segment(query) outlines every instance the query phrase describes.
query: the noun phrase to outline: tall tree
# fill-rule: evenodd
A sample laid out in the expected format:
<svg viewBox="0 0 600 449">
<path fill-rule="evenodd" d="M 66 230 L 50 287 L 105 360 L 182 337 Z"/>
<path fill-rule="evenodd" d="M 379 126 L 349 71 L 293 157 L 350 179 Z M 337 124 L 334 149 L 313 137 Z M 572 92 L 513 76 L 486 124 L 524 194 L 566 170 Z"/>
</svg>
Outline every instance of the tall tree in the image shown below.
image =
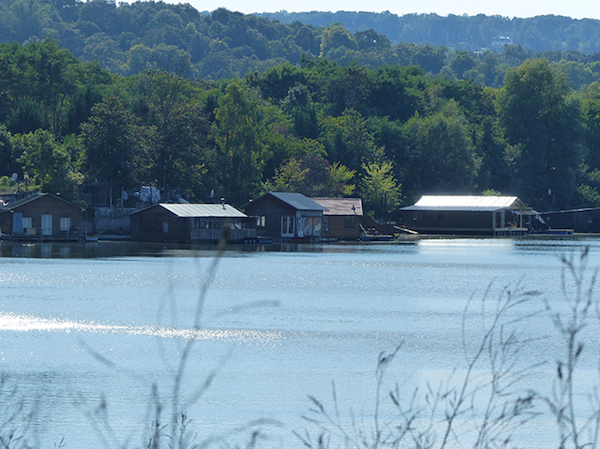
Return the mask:
<svg viewBox="0 0 600 449">
<path fill-rule="evenodd" d="M 151 163 L 149 159 L 149 136 L 147 130 L 139 124 L 139 120 L 130 112 L 126 110 L 121 100 L 111 95 L 93 108 L 91 117 L 81 125 L 81 134 L 84 162 L 84 170 L 88 179 L 108 182 L 114 189 L 128 188 L 143 180 L 148 181 L 148 170 Z"/>
<path fill-rule="evenodd" d="M 69 153 L 63 144 L 56 141 L 51 132 L 39 129 L 34 132 L 13 137 L 13 144 L 21 155 L 18 160 L 22 165 L 24 175 L 28 176 L 34 184 L 39 185 L 44 192 L 56 193 L 60 192 L 71 198 L 75 197 L 76 191 L 82 181 L 82 175 L 75 169 Z"/>
<path fill-rule="evenodd" d="M 423 193 L 462 193 L 470 191 L 473 187 L 478 167 L 478 161 L 475 155 L 472 141 L 468 132 L 467 125 L 457 104 L 454 100 L 449 100 L 441 111 L 426 117 L 415 116 L 408 121 L 406 125 L 407 142 L 409 142 L 409 158 L 408 167 L 403 167 L 405 172 L 404 185 L 411 188 L 410 194 L 415 195 Z"/>
<path fill-rule="evenodd" d="M 346 111 L 340 117 L 326 117 L 321 126 L 323 135 L 322 140 L 327 151 L 328 159 L 333 162 L 340 162 L 345 165 L 350 169 L 358 172 L 362 167 L 363 162 L 368 163 L 375 161 L 383 154 L 383 149 L 375 145 L 373 137 L 370 133 L 367 121 L 356 111 L 351 109 Z"/>
<path fill-rule="evenodd" d="M 582 160 L 582 119 L 580 103 L 570 95 L 570 88 L 564 75 L 551 67 L 547 60 L 528 60 L 518 68 L 509 70 L 506 75 L 505 86 L 500 92 L 498 98 L 499 117 L 507 140 L 511 145 L 518 145 L 520 152 L 518 156 L 518 179 L 520 186 L 519 193 L 525 200 L 538 207 L 567 207 L 572 204 L 576 191 L 577 176 Z"/>
<path fill-rule="evenodd" d="M 229 83 L 226 89 L 226 94 L 221 97 L 215 112 L 215 120 L 212 131 L 216 142 L 218 171 L 220 175 L 221 187 L 226 198 L 230 198 L 232 203 L 247 201 L 247 195 L 254 195 L 258 191 L 267 156 L 262 136 L 265 131 L 262 121 L 262 111 L 257 97 L 246 88 L 241 82 L 236 80 Z"/>
<path fill-rule="evenodd" d="M 205 177 L 207 167 L 212 159 L 212 149 L 208 137 L 210 126 L 202 110 L 202 104 L 182 104 L 176 106 L 170 113 L 168 120 L 161 125 L 156 140 L 156 162 L 153 166 L 152 172 L 159 185 L 167 190 L 168 195 L 171 191 L 191 197 L 199 198 L 203 196 L 204 191 L 208 190 Z"/>
<path fill-rule="evenodd" d="M 14 148 L 10 134 L 4 125 L 0 125 L 0 176 L 10 176 L 16 172 L 19 176 L 22 174 L 20 165 L 17 161 L 16 151 Z"/>
<path fill-rule="evenodd" d="M 389 161 L 385 160 L 380 163 L 375 162 L 363 165 L 364 174 L 361 179 L 360 186 L 360 192 L 365 205 L 366 209 L 373 212 L 377 218 L 385 219 L 389 219 L 390 215 L 395 211 L 400 203 L 401 195 L 401 186 L 394 177 L 393 170 L 393 164 Z"/>
</svg>

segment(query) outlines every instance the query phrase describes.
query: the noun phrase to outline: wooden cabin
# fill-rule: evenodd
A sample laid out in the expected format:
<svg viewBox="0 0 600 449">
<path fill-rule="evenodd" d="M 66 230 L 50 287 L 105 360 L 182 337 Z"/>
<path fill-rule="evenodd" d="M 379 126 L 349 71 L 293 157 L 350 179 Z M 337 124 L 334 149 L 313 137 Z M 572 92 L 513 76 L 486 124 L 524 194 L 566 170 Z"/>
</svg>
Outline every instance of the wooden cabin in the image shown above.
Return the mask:
<svg viewBox="0 0 600 449">
<path fill-rule="evenodd" d="M 35 193 L 29 196 L 7 204 L 0 208 L 0 233 L 17 238 L 38 239 L 75 239 L 81 237 L 82 208 L 57 196 L 46 193 Z"/>
<path fill-rule="evenodd" d="M 314 201 L 299 193 L 270 192 L 244 206 L 244 213 L 256 218 L 256 232 L 259 237 L 264 237 L 287 240 L 300 239 L 305 240 L 320 239 L 322 235 L 323 212 L 327 209 Z"/>
<path fill-rule="evenodd" d="M 361 226 L 363 215 L 362 199 L 358 198 L 312 198 L 310 199 L 327 209 L 323 211 L 323 217 L 321 234 L 323 238 L 329 239 L 352 240 L 359 239 L 365 226 Z"/>
<path fill-rule="evenodd" d="M 407 228 L 420 233 L 431 234 L 503 235 L 520 235 L 529 232 L 533 226 L 533 221 L 538 214 L 527 206 L 515 196 L 470 196 L 448 195 L 424 195 L 414 205 L 400 209 L 403 219 L 403 225 Z"/>
<path fill-rule="evenodd" d="M 229 204 L 173 204 L 159 203 L 131 214 L 131 239 L 138 241 L 171 242 L 197 242 L 220 241 L 224 228 L 229 228 L 229 241 L 241 241 L 256 237 L 256 230 L 251 227 L 247 216 Z"/>
</svg>

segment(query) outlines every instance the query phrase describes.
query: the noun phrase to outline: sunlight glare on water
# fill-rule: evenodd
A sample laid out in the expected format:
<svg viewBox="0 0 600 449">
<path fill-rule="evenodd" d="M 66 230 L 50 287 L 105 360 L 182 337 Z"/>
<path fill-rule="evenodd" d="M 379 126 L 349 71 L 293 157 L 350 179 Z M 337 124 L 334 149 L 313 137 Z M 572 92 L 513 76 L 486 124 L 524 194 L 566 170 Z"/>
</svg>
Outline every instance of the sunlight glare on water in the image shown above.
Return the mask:
<svg viewBox="0 0 600 449">
<path fill-rule="evenodd" d="M 186 329 L 170 328 L 162 326 L 117 326 L 92 322 L 88 323 L 59 319 L 46 319 L 28 315 L 4 314 L 0 313 L 0 331 L 28 332 L 33 331 L 117 334 L 151 336 L 165 338 L 177 338 L 187 340 L 191 339 L 198 340 L 220 340 L 240 344 L 248 343 L 253 341 L 261 343 L 272 344 L 283 338 L 282 332 L 269 332 L 254 330 L 201 329 Z"/>
<path fill-rule="evenodd" d="M 560 301 L 561 255 L 574 256 L 585 246 L 590 246 L 590 266 L 600 266 L 600 244 L 596 239 L 430 239 L 407 243 L 345 244 L 296 246 L 232 247 L 222 258 L 203 303 L 200 329 L 194 329 L 194 316 L 215 248 L 138 247 L 129 243 L 88 246 L 0 246 L 0 368 L 8 375 L 18 376 L 18 390 L 39 407 L 40 431 L 49 448 L 64 436 L 70 447 L 102 447 L 86 416 L 102 397 L 116 414 L 114 428 L 119 440 L 139 442 L 152 401 L 151 386 L 157 384 L 166 402 L 184 343 L 192 339 L 196 342 L 185 376 L 185 391 L 192 391 L 215 371 L 214 380 L 202 399 L 186 410 L 197 424 L 199 439 L 211 435 L 226 435 L 259 417 L 278 421 L 272 447 L 302 447 L 291 431 L 306 426 L 302 416 L 309 407 L 308 394 L 328 401 L 334 381 L 341 408 L 368 411 L 373 399 L 376 364 L 379 354 L 403 345 L 388 373 L 390 385 L 400 380 L 409 390 L 417 385 L 444 380 L 452 373 L 458 373 L 481 335 L 483 305 L 493 311 L 494 302 L 504 291 L 539 290 L 545 303 L 532 301 L 511 316 L 514 320 Z M 551 326 L 546 315 L 534 315 L 521 330 L 532 341 L 519 363 L 552 358 L 559 343 L 550 334 Z M 551 432 L 533 429 L 527 447 L 544 447 Z M 540 369 L 525 381 L 537 385 L 551 378 Z M 583 365 L 583 378 L 588 379 L 591 365 Z M 592 340 L 589 351 L 598 351 L 597 339 Z M 100 354 L 105 364 L 89 354 Z"/>
</svg>

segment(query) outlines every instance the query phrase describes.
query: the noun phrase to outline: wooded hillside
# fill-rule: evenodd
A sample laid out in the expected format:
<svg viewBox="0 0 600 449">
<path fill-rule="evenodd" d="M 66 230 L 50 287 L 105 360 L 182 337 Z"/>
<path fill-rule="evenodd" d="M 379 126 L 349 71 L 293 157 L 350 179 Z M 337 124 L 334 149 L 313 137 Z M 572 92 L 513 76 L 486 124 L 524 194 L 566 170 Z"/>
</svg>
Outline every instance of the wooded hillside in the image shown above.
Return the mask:
<svg viewBox="0 0 600 449">
<path fill-rule="evenodd" d="M 74 198 L 86 183 L 106 182 L 117 192 L 147 184 L 163 189 L 167 198 L 183 197 L 191 201 L 206 201 L 211 191 L 237 206 L 267 190 L 296 191 L 312 196 L 360 196 L 375 217 L 392 218 L 399 204 L 412 202 L 422 193 L 479 193 L 486 191 L 516 194 L 539 209 L 600 205 L 600 86 L 596 83 L 574 92 L 566 82 L 566 77 L 544 59 L 529 60 L 507 73 L 504 88 L 493 88 L 446 77 L 433 78 L 418 66 L 385 65 L 373 70 L 356 64 L 346 68 L 324 58 L 304 57 L 297 66 L 285 63 L 244 77 L 214 81 L 190 80 L 165 69 L 149 68 L 128 77 L 114 75 L 94 64 L 81 62 L 51 39 L 37 43 L 0 45 L 1 106 L 0 111 L 0 172 L 6 186 L 13 171 L 32 186 Z"/>
<path fill-rule="evenodd" d="M 540 210 L 600 205 L 600 83 L 600 63 L 581 53 L 547 53 L 558 58 L 540 58 L 518 46 L 506 46 L 502 53 L 449 52 L 447 48 L 403 43 L 395 44 L 373 31 L 348 32 L 341 24 L 318 28 L 296 22 L 291 24 L 219 10 L 205 16 L 187 6 L 148 2 L 118 5 L 101 0 L 84 3 L 10 0 L 2 3 L 5 39 L 17 34 L 26 41 L 0 44 L 0 183 L 6 188 L 16 188 L 8 177 L 14 173 L 30 187 L 76 199 L 86 184 L 107 183 L 115 193 L 145 185 L 161 188 L 167 199 L 185 198 L 190 201 L 208 201 L 210 192 L 238 206 L 268 190 L 300 192 L 310 196 L 361 196 L 369 213 L 378 218 L 394 218 L 398 205 L 411 203 L 423 193 L 513 193 Z M 295 65 L 274 55 L 286 51 L 296 55 Z M 57 38 L 35 39 L 28 36 L 46 33 Z M 31 16 L 29 31 L 19 28 Z"/>
<path fill-rule="evenodd" d="M 186 4 L 175 5 L 149 1 L 117 4 L 112 0 L 93 0 L 86 2 L 75 0 L 6 0 L 0 3 L 0 42 L 26 43 L 51 38 L 84 62 L 98 61 L 101 67 L 124 76 L 136 75 L 147 68 L 165 69 L 191 79 L 218 79 L 242 76 L 287 62 L 297 65 L 302 57 L 325 58 L 343 65 L 358 64 L 372 69 L 387 65 L 418 65 L 432 75 L 440 74 L 459 79 L 473 79 L 478 84 L 497 87 L 502 85 L 505 72 L 531 58 L 546 58 L 567 75 L 570 84 L 575 89 L 600 79 L 600 53 L 600 22 L 592 20 L 577 21 L 562 17 L 547 16 L 530 19 L 507 19 L 502 17 L 413 15 L 399 17 L 392 14 L 358 13 L 278 13 L 268 18 L 218 9 L 210 13 L 202 13 Z M 493 40 L 499 36 L 509 36 L 511 40 L 492 46 Z M 308 20 L 299 22 L 296 17 Z"/>
<path fill-rule="evenodd" d="M 559 51 L 575 51 L 588 54 L 600 51 L 600 21 L 596 19 L 574 19 L 562 16 L 548 15 L 526 18 L 478 15 L 472 16 L 451 14 L 447 16 L 440 16 L 436 14 L 408 14 L 400 16 L 386 11 L 381 13 L 341 11 L 335 12 L 323 12 L 319 11 L 290 13 L 282 11 L 274 13 L 260 13 L 261 16 L 287 23 L 299 22 L 316 26 L 326 26 L 339 22 L 351 32 L 362 31 L 372 29 L 387 36 L 392 42 L 411 42 L 421 45 L 445 46 L 454 50 L 483 51 L 507 44 L 518 45 L 536 52 Z M 498 40 L 499 36 L 509 40 Z"/>
</svg>

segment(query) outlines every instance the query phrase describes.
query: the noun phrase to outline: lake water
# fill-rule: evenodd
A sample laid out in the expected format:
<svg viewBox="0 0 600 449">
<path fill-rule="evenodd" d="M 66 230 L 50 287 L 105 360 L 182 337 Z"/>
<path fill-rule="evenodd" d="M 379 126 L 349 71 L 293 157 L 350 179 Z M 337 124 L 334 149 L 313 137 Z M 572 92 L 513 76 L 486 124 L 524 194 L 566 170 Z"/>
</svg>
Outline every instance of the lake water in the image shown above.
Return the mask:
<svg viewBox="0 0 600 449">
<path fill-rule="evenodd" d="M 188 340 L 193 337 L 194 344 L 182 377 L 182 409 L 192 421 L 188 429 L 198 443 L 222 439 L 233 445 L 246 441 L 255 428 L 261 431 L 256 447 L 303 447 L 293 433 L 313 429 L 303 416 L 311 416 L 309 394 L 321 400 L 331 410 L 339 409 L 339 424 L 371 429 L 377 392 L 376 369 L 379 354 L 403 345 L 383 377 L 380 421 L 395 422 L 387 391 L 397 385 L 408 403 L 413 390 L 460 378 L 481 337 L 489 313 L 505 287 L 514 292 L 536 290 L 542 294 L 507 314 L 510 321 L 544 309 L 545 303 L 557 311 L 562 305 L 560 256 L 578 257 L 582 248 L 589 247 L 589 267 L 600 267 L 600 239 L 570 237 L 566 238 L 478 239 L 427 239 L 411 242 L 353 244 L 233 246 L 217 261 L 213 279 L 208 277 L 215 260 L 215 247 L 144 245 L 123 242 L 30 245 L 0 242 L 0 368 L 6 377 L 0 395 L 0 436 L 13 427 L 39 447 L 56 447 L 64 436 L 64 447 L 145 447 L 158 402 L 163 405 L 161 419 L 168 423 L 173 397 L 173 383 Z M 518 387 L 550 394 L 562 345 L 545 312 L 513 325 L 527 339 L 514 370 L 542 361 L 549 363 L 527 371 Z M 596 323 L 586 329 L 589 335 L 578 379 L 583 404 L 596 383 L 599 353 Z M 556 431 L 550 416 L 542 416 L 517 436 L 528 447 L 556 447 Z M 193 333 L 194 317 L 201 299 L 201 330 Z M 475 375 L 486 376 L 486 364 L 475 366 Z M 214 380 L 202 394 L 195 395 L 209 377 Z M 8 418 L 17 410 L 22 410 L 14 422 Z M 200 292 L 209 281 L 205 296 Z"/>
</svg>

